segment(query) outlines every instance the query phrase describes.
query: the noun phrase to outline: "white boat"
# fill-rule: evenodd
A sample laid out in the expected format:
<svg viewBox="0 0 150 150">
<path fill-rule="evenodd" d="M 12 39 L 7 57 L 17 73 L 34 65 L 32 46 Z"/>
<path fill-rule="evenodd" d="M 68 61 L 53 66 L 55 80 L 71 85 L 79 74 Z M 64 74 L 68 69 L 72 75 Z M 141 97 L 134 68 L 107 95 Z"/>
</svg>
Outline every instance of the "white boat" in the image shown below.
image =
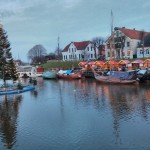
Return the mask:
<svg viewBox="0 0 150 150">
<path fill-rule="evenodd" d="M 45 71 L 47 72 L 43 72 L 42 77 L 45 79 L 56 79 L 57 77 L 57 72 L 55 71 Z"/>
<path fill-rule="evenodd" d="M 17 69 L 18 74 L 19 78 L 23 78 L 36 77 L 37 75 L 36 67 L 31 66 L 27 65 L 29 66 L 18 66 Z"/>
</svg>

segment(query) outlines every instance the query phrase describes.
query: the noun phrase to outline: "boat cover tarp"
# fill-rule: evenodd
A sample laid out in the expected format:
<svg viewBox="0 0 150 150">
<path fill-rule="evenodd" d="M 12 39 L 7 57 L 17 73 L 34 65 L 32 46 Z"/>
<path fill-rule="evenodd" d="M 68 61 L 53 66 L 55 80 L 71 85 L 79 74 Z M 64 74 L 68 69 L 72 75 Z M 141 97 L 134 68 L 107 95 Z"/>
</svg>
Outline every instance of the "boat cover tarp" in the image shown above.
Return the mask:
<svg viewBox="0 0 150 150">
<path fill-rule="evenodd" d="M 66 74 L 70 74 L 72 71 L 73 70 L 68 70 L 64 73 Z"/>
<path fill-rule="evenodd" d="M 114 71 L 110 72 L 110 73 L 109 77 L 112 78 L 119 78 L 123 80 L 128 80 L 133 79 L 136 75 L 136 71 L 125 71 L 127 72 L 121 71 Z"/>
<path fill-rule="evenodd" d="M 139 70 L 137 74 L 141 74 L 143 75 L 148 71 L 146 70 Z"/>
</svg>

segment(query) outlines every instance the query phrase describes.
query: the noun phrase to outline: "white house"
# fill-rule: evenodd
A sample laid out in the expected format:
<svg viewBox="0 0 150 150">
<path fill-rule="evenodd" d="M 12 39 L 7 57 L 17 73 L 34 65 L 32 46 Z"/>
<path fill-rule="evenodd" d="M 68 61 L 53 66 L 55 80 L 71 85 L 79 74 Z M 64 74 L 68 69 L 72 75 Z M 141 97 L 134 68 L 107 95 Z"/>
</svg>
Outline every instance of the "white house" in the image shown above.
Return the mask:
<svg viewBox="0 0 150 150">
<path fill-rule="evenodd" d="M 137 48 L 137 58 L 150 58 L 150 47 L 142 47 L 144 48 L 141 47 L 139 48 Z"/>
<path fill-rule="evenodd" d="M 105 56 L 108 61 L 110 58 L 110 53 L 112 52 L 112 57 L 115 58 L 128 58 L 132 59 L 134 54 L 135 56 L 137 53 L 137 48 L 141 42 L 143 35 L 143 37 L 149 34 L 150 34 L 149 32 L 140 31 L 133 29 L 128 29 L 124 27 L 120 28 L 119 27 L 115 27 L 111 38 L 108 39 L 105 44 L 105 51 L 106 49 Z M 110 45 L 110 41 L 112 41 L 112 46 L 113 48 L 111 49 L 112 51 L 110 51 Z"/>
<path fill-rule="evenodd" d="M 85 60 L 93 60 L 97 58 L 98 56 L 98 48 L 93 46 L 93 43 L 90 41 L 83 41 L 81 42 L 72 42 L 65 47 L 62 52 L 63 60 L 64 61 L 70 61 Z"/>
</svg>

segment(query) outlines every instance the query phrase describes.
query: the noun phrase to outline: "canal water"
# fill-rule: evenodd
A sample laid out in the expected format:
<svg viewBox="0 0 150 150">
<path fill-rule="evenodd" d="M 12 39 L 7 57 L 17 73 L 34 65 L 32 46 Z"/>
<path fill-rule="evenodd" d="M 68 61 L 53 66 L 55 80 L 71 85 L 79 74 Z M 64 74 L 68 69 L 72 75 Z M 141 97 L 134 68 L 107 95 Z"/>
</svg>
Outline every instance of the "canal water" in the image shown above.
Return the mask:
<svg viewBox="0 0 150 150">
<path fill-rule="evenodd" d="M 106 150 L 126 149 L 141 150 L 150 149 L 150 83 L 131 85 L 111 85 L 96 83 L 96 80 L 89 80 L 85 79 L 68 81 L 66 80 L 43 80 L 42 78 L 38 78 L 38 84 L 35 91 L 26 92 L 18 95 L 0 96 L 0 150 L 5 150 L 9 149 L 14 150 L 101 150 L 99 149 Z"/>
</svg>

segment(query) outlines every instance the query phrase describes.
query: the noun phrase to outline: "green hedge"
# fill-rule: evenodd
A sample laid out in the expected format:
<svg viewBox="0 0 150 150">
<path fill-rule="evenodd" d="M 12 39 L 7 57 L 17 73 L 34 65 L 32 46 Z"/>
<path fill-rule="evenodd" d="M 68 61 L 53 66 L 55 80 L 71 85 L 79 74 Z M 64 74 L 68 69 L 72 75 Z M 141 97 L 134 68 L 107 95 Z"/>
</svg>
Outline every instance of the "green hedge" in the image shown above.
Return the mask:
<svg viewBox="0 0 150 150">
<path fill-rule="evenodd" d="M 48 62 L 44 64 L 40 65 L 46 70 L 52 68 L 68 69 L 71 69 L 73 67 L 71 66 L 76 67 L 80 67 L 78 66 L 79 62 L 80 61 L 74 61 L 76 62 L 72 61 L 58 62 L 60 61 L 56 62 Z"/>
</svg>

